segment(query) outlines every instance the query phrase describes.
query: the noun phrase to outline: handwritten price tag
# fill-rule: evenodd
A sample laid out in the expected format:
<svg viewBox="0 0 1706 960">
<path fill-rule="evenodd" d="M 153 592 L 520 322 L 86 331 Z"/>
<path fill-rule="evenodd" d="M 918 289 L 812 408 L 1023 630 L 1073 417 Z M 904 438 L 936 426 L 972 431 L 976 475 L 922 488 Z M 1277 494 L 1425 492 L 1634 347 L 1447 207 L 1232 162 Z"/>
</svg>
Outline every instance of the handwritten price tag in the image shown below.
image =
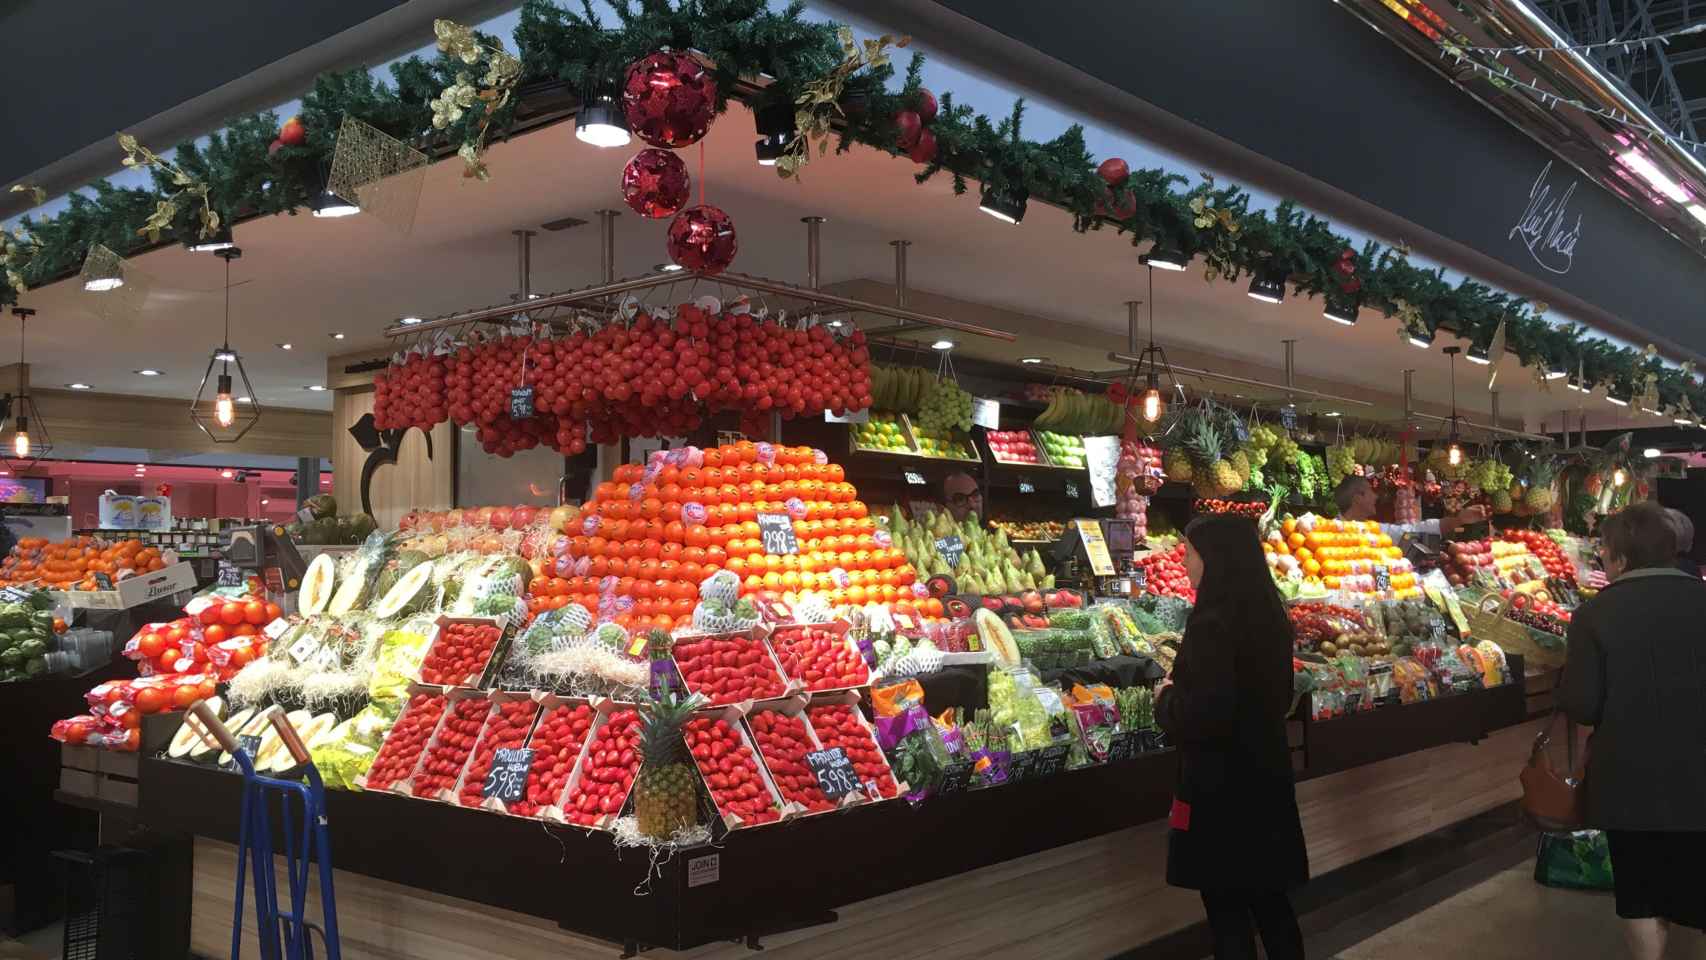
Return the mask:
<svg viewBox="0 0 1706 960">
<path fill-rule="evenodd" d="M 808 752 L 804 758 L 816 777 L 820 788 L 829 800 L 836 800 L 860 788 L 861 784 L 852 764 L 844 750 L 838 746 L 824 750 Z"/>
<path fill-rule="evenodd" d="M 524 796 L 524 790 L 534 753 L 533 748 L 500 748 L 495 751 L 492 765 L 482 786 L 481 797 L 496 798 L 507 804 L 519 801 Z"/>
<path fill-rule="evenodd" d="M 778 555 L 797 554 L 798 544 L 790 517 L 786 514 L 760 513 L 756 518 L 760 531 L 764 549 L 767 554 Z"/>
</svg>

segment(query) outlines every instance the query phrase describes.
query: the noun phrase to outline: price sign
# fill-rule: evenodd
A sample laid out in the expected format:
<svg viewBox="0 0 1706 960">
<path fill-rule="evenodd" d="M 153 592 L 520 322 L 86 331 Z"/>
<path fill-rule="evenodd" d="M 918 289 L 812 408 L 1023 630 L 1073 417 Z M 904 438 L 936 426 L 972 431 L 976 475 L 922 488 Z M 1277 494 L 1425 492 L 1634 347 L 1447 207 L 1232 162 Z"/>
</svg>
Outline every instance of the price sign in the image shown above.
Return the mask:
<svg viewBox="0 0 1706 960">
<path fill-rule="evenodd" d="M 1072 521 L 1079 535 L 1085 553 L 1095 576 L 1114 576 L 1114 567 L 1099 522 L 1094 519 L 1079 518 Z"/>
<path fill-rule="evenodd" d="M 114 585 L 110 575 L 102 572 L 98 572 L 94 574 L 94 579 L 98 590 L 110 590 L 114 589 Z"/>
<path fill-rule="evenodd" d="M 1080 492 L 1076 483 L 1070 481 L 1065 483 L 1065 492 L 1067 497 L 1075 499 L 1080 498 Z"/>
<path fill-rule="evenodd" d="M 509 397 L 509 415 L 512 420 L 520 420 L 533 418 L 534 412 L 534 389 L 530 386 L 523 386 L 511 389 Z"/>
<path fill-rule="evenodd" d="M 0 590 L 0 602 L 11 603 L 25 603 L 35 591 L 33 588 L 11 586 Z"/>
<path fill-rule="evenodd" d="M 1030 482 L 1022 480 L 1018 484 L 1018 492 L 1021 494 L 1030 494 L 1035 492 L 1035 486 Z"/>
<path fill-rule="evenodd" d="M 943 770 L 943 777 L 938 790 L 939 795 L 944 796 L 967 792 L 970 788 L 974 772 L 974 763 L 968 759 L 958 759 L 950 762 Z"/>
<path fill-rule="evenodd" d="M 275 641 L 285 634 L 293 624 L 289 617 L 280 617 L 267 624 L 262 630 L 262 634 L 270 641 Z"/>
<path fill-rule="evenodd" d="M 910 485 L 925 485 L 926 482 L 923 476 L 915 471 L 909 470 L 905 470 L 904 475 L 905 481 Z"/>
<path fill-rule="evenodd" d="M 241 586 L 244 581 L 241 569 L 221 559 L 218 564 L 217 581 L 217 586 L 232 587 Z"/>
<path fill-rule="evenodd" d="M 947 566 L 956 569 L 964 553 L 964 543 L 958 535 L 949 535 L 935 539 L 936 550 Z"/>
<path fill-rule="evenodd" d="M 798 543 L 792 525 L 792 519 L 786 514 L 762 513 L 756 515 L 765 552 L 774 555 L 790 555 L 798 552 Z"/>
<path fill-rule="evenodd" d="M 1039 751 L 1026 751 L 1012 754 L 1009 763 L 1008 770 L 1007 783 L 1018 783 L 1032 778 Z"/>
<path fill-rule="evenodd" d="M 323 672 L 334 671 L 340 667 L 340 660 L 337 650 L 329 646 L 322 649 L 314 659 L 314 667 Z"/>
<path fill-rule="evenodd" d="M 972 402 L 971 420 L 973 425 L 992 430 L 999 430 L 1000 404 L 996 400 L 981 398 L 974 398 Z"/>
<path fill-rule="evenodd" d="M 524 789 L 531 766 L 534 752 L 532 748 L 500 748 L 495 751 L 491 767 L 482 786 L 481 797 L 495 798 L 507 804 L 519 801 L 524 795 Z"/>
<path fill-rule="evenodd" d="M 1296 429 L 1297 421 L 1296 411 L 1294 406 L 1280 407 L 1279 413 L 1282 426 L 1288 431 L 1292 431 Z"/>
<path fill-rule="evenodd" d="M 1067 744 L 1056 744 L 1037 751 L 1038 757 L 1035 763 L 1033 775 L 1038 778 L 1056 775 L 1065 769 L 1066 762 L 1069 748 Z"/>
<path fill-rule="evenodd" d="M 288 648 L 287 653 L 290 658 L 298 664 L 304 663 L 317 652 L 321 642 L 321 638 L 310 631 L 304 633 L 297 641 Z"/>
<path fill-rule="evenodd" d="M 825 422 L 832 423 L 843 423 L 854 424 L 865 423 L 869 421 L 869 409 L 865 409 L 857 411 L 847 411 L 839 416 L 826 409 L 824 415 Z"/>
<path fill-rule="evenodd" d="M 1107 762 L 1114 762 L 1134 759 L 1142 753 L 1142 742 L 1141 731 L 1133 730 L 1126 730 L 1116 733 L 1112 738 L 1106 758 Z"/>
<path fill-rule="evenodd" d="M 248 754 L 252 762 L 258 753 L 262 739 L 261 735 L 244 734 L 236 736 L 240 750 Z M 222 766 L 226 769 L 234 769 L 238 766 L 234 756 Z"/>
<path fill-rule="evenodd" d="M 1385 592 L 1391 589 L 1390 576 L 1387 566 L 1379 565 L 1373 568 L 1373 575 L 1375 590 L 1378 592 Z"/>
<path fill-rule="evenodd" d="M 1146 588 L 1147 582 L 1147 568 L 1142 566 L 1134 566 L 1130 576 L 1130 581 L 1133 593 L 1140 593 Z"/>
<path fill-rule="evenodd" d="M 1116 501 L 1116 478 L 1120 449 L 1120 438 L 1116 436 L 1093 436 L 1084 438 L 1085 459 L 1090 481 L 1090 497 L 1093 507 L 1104 507 L 1113 505 Z M 1076 496 L 1075 485 L 1068 483 L 1069 496 Z"/>
<path fill-rule="evenodd" d="M 861 783 L 850 759 L 841 747 L 833 747 L 825 750 L 808 752 L 804 759 L 816 777 L 820 788 L 828 800 L 834 801 L 860 788 Z"/>
<path fill-rule="evenodd" d="M 1234 420 L 1234 431 L 1237 441 L 1241 444 L 1247 442 L 1250 436 L 1248 424 L 1241 418 Z"/>
<path fill-rule="evenodd" d="M 896 612 L 892 614 L 892 618 L 898 629 L 911 631 L 916 628 L 916 624 L 909 615 L 902 612 Z"/>
</svg>

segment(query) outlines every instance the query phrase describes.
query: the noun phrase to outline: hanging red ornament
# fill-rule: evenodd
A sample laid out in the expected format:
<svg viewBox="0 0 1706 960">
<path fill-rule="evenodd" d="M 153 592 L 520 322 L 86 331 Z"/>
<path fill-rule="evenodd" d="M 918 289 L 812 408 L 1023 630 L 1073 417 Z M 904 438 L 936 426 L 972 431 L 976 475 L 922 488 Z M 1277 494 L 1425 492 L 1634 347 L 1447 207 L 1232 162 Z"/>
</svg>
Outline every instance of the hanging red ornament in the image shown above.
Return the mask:
<svg viewBox="0 0 1706 960">
<path fill-rule="evenodd" d="M 938 102 L 932 93 L 927 89 L 919 88 L 915 97 L 915 108 L 921 122 L 928 125 L 936 118 L 938 111 Z"/>
<path fill-rule="evenodd" d="M 916 141 L 908 151 L 908 155 L 915 163 L 928 164 L 935 160 L 937 153 L 937 141 L 933 132 L 927 129 L 921 129 Z"/>
<path fill-rule="evenodd" d="M 703 137 L 713 119 L 717 96 L 716 79 L 697 60 L 685 54 L 656 52 L 629 65 L 626 76 L 623 99 L 626 118 L 633 133 L 654 147 L 679 148 L 693 144 Z"/>
<path fill-rule="evenodd" d="M 909 110 L 900 112 L 895 115 L 896 141 L 902 149 L 909 150 L 915 145 L 919 138 L 922 127 L 922 121 L 919 115 L 915 112 Z"/>
<path fill-rule="evenodd" d="M 622 194 L 627 205 L 636 212 L 648 218 L 661 219 L 673 216 L 683 208 L 690 195 L 689 176 L 685 163 L 674 153 L 664 149 L 649 148 L 639 152 L 625 166 L 622 179 Z"/>
<path fill-rule="evenodd" d="M 735 228 L 731 218 L 719 208 L 708 205 L 700 205 L 683 210 L 671 223 L 668 233 L 668 252 L 672 261 L 686 269 L 705 274 L 719 274 L 733 262 L 738 246 Z"/>
<path fill-rule="evenodd" d="M 164 497 L 167 497 L 171 495 L 172 488 L 171 484 L 162 482 L 157 485 L 157 495 Z"/>
<path fill-rule="evenodd" d="M 1109 186 L 1117 187 L 1123 184 L 1129 177 L 1129 166 L 1124 159 L 1116 157 L 1110 157 L 1101 162 L 1097 169 L 1097 173 Z"/>
</svg>

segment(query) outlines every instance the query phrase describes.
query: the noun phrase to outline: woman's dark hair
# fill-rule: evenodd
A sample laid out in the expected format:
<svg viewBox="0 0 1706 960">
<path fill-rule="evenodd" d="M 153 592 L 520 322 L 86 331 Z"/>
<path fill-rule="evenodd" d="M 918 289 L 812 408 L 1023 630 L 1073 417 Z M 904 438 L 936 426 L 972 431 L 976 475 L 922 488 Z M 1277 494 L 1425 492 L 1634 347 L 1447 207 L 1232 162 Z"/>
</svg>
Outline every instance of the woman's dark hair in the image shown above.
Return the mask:
<svg viewBox="0 0 1706 960">
<path fill-rule="evenodd" d="M 1600 525 L 1600 536 L 1608 555 L 1624 559 L 1626 570 L 1669 567 L 1675 565 L 1677 550 L 1676 529 L 1665 509 L 1653 501 L 1642 501 L 1604 518 Z"/>
<path fill-rule="evenodd" d="M 1249 635 L 1262 638 L 1285 637 L 1288 652 L 1293 634 L 1291 622 L 1267 566 L 1254 521 L 1246 517 L 1220 514 L 1199 516 L 1187 526 L 1184 535 L 1202 559 L 1204 570 L 1190 619 L 1194 621 L 1200 616 L 1212 616 Z"/>
</svg>

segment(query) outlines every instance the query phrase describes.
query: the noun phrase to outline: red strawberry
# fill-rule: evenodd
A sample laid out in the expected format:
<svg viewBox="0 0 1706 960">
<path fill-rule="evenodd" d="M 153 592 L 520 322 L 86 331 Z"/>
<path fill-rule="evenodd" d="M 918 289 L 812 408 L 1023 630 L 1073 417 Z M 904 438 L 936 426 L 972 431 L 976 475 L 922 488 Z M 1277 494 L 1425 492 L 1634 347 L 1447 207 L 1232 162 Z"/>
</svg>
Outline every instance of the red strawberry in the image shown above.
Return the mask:
<svg viewBox="0 0 1706 960">
<path fill-rule="evenodd" d="M 834 809 L 835 804 L 824 795 L 814 774 L 805 761 L 805 755 L 816 748 L 807 732 L 803 718 L 774 711 L 760 711 L 749 716 L 755 742 L 776 786 L 785 800 L 803 805 L 810 813 Z"/>
<path fill-rule="evenodd" d="M 490 705 L 484 698 L 466 698 L 457 701 L 438 726 L 436 735 L 413 779 L 412 794 L 418 797 L 432 797 L 456 783 L 473 748 Z"/>
<path fill-rule="evenodd" d="M 746 637 L 712 637 L 676 645 L 673 652 L 677 665 L 690 692 L 702 693 L 710 699 L 711 705 L 720 705 L 750 700 L 780 697 L 786 692 L 786 684 L 764 644 Z"/>
<path fill-rule="evenodd" d="M 638 771 L 640 722 L 638 712 L 629 708 L 612 712 L 594 737 L 581 767 L 580 780 L 563 800 L 562 809 L 569 822 L 584 826 L 593 826 L 602 817 L 616 815 L 620 812 Z"/>
<path fill-rule="evenodd" d="M 861 780 L 868 784 L 875 784 L 876 790 L 883 798 L 891 798 L 898 794 L 898 786 L 869 729 L 851 705 L 827 705 L 809 708 L 807 714 L 814 732 L 825 748 L 841 747 L 848 756 Z"/>
<path fill-rule="evenodd" d="M 565 705 L 554 708 L 542 717 L 527 744 L 535 751 L 523 799 L 507 807 L 509 812 L 525 816 L 534 816 L 541 809 L 557 801 L 578 760 L 595 715 L 591 707 L 585 704 Z"/>
<path fill-rule="evenodd" d="M 743 740 L 737 728 L 720 719 L 700 717 L 689 721 L 684 727 L 684 737 L 719 811 L 736 816 L 746 825 L 774 821 L 781 815 L 763 778 L 752 750 Z"/>
<path fill-rule="evenodd" d="M 531 700 L 513 700 L 492 707 L 486 718 L 462 781 L 458 802 L 465 806 L 479 806 L 483 799 L 481 794 L 497 749 L 514 749 L 524 746 L 538 708 Z"/>
<path fill-rule="evenodd" d="M 869 682 L 868 666 L 857 648 L 847 642 L 844 636 L 829 629 L 803 626 L 781 628 L 771 635 L 770 641 L 789 676 L 802 680 L 811 692 L 860 686 Z"/>
<path fill-rule="evenodd" d="M 389 733 L 367 774 L 366 787 L 371 790 L 382 790 L 410 775 L 446 708 L 447 698 L 441 694 L 420 693 L 413 696 Z"/>
</svg>

